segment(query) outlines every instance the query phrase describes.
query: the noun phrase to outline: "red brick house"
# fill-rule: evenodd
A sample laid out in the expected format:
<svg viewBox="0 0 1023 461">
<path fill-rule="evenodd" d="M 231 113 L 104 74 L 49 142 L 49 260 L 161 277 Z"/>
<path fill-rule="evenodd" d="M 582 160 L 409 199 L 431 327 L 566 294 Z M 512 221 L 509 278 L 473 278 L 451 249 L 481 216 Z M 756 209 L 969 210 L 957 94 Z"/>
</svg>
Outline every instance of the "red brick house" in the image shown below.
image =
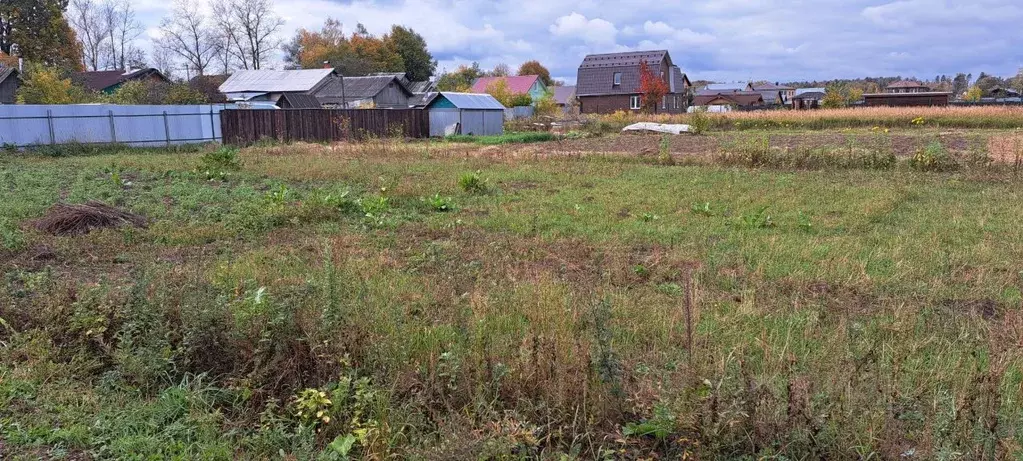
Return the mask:
<svg viewBox="0 0 1023 461">
<path fill-rule="evenodd" d="M 689 101 L 691 84 L 687 76 L 672 61 L 668 52 L 664 50 L 587 55 L 578 69 L 576 91 L 580 113 L 612 113 L 618 111 L 632 111 L 637 112 L 641 110 L 642 95 L 640 91 L 640 65 L 644 62 L 667 83 L 669 92 L 655 108 L 655 113 L 686 113 Z"/>
</svg>

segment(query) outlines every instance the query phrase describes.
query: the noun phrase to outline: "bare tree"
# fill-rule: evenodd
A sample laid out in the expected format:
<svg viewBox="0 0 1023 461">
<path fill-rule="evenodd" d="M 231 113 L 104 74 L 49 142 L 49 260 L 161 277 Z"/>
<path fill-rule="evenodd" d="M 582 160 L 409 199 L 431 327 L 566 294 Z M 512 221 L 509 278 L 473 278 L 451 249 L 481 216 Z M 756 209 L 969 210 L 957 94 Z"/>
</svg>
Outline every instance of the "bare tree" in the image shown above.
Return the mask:
<svg viewBox="0 0 1023 461">
<path fill-rule="evenodd" d="M 282 43 L 278 34 L 285 21 L 273 12 L 273 0 L 226 0 L 213 2 L 212 6 L 224 49 L 225 56 L 229 56 L 245 69 L 261 69 Z"/>
<path fill-rule="evenodd" d="M 108 33 L 110 37 L 108 44 L 108 66 L 117 69 L 126 69 L 131 67 L 131 58 L 139 56 L 139 50 L 135 47 L 134 42 L 143 32 L 143 27 L 137 19 L 135 9 L 129 0 L 106 0 L 102 10 L 102 16 L 107 25 Z"/>
<path fill-rule="evenodd" d="M 68 18 L 75 30 L 83 51 L 82 60 L 86 70 L 99 70 L 102 56 L 110 32 L 104 17 L 104 6 L 96 3 L 92 0 L 71 0 L 68 14 Z"/>
<path fill-rule="evenodd" d="M 175 63 L 173 57 L 169 51 L 165 48 L 157 45 L 153 50 L 149 66 L 158 69 L 166 78 L 173 80 L 173 74 Z"/>
<path fill-rule="evenodd" d="M 189 78 L 193 70 L 197 75 L 204 75 L 216 55 L 217 47 L 216 34 L 211 30 L 208 18 L 201 12 L 201 8 L 192 0 L 176 0 L 173 12 L 170 17 L 164 18 L 160 27 L 161 36 L 155 45 L 182 59 L 185 63 Z"/>
</svg>

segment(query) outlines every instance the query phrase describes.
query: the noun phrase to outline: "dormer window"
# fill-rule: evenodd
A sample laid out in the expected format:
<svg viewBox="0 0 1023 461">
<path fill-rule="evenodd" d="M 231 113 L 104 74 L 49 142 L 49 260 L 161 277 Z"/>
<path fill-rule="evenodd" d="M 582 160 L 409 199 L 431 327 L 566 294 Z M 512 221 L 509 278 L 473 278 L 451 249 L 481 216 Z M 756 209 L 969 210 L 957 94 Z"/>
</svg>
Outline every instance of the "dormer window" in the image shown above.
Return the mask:
<svg viewBox="0 0 1023 461">
<path fill-rule="evenodd" d="M 615 72 L 613 75 L 613 85 L 616 86 L 620 86 L 621 84 L 622 77 L 622 73 L 620 72 Z"/>
</svg>

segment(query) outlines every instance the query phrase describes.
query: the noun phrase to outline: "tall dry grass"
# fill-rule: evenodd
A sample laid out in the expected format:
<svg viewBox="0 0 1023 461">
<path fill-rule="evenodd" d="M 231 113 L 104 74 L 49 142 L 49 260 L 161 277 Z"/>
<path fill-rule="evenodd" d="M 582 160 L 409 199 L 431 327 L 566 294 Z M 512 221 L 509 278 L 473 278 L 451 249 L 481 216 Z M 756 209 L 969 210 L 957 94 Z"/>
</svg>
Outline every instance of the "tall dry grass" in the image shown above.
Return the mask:
<svg viewBox="0 0 1023 461">
<path fill-rule="evenodd" d="M 796 129 L 885 128 L 903 128 L 926 127 L 949 128 L 1016 129 L 1023 128 L 1023 107 L 984 106 L 980 107 L 876 107 L 825 109 L 808 111 L 778 110 L 704 114 L 710 121 L 710 128 L 716 130 L 779 129 Z M 650 121 L 662 123 L 688 123 L 693 118 L 692 114 L 675 115 L 669 114 L 636 114 L 619 112 L 614 114 L 586 117 L 583 125 L 603 131 L 617 130 L 626 125 L 640 121 Z"/>
</svg>

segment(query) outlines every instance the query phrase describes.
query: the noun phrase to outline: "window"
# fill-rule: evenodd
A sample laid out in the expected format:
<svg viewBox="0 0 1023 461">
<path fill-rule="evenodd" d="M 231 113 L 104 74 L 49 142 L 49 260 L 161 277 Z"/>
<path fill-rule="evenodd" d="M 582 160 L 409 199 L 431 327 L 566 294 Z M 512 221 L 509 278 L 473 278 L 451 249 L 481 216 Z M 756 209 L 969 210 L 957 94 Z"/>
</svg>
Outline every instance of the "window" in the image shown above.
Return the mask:
<svg viewBox="0 0 1023 461">
<path fill-rule="evenodd" d="M 662 110 L 667 109 L 667 97 L 666 95 L 662 97 Z"/>
<path fill-rule="evenodd" d="M 630 101 L 630 109 L 635 110 L 641 109 L 640 108 L 640 96 L 631 96 Z"/>
<path fill-rule="evenodd" d="M 613 75 L 613 85 L 617 86 L 621 85 L 622 75 L 623 74 L 619 72 L 615 72 Z"/>
</svg>

